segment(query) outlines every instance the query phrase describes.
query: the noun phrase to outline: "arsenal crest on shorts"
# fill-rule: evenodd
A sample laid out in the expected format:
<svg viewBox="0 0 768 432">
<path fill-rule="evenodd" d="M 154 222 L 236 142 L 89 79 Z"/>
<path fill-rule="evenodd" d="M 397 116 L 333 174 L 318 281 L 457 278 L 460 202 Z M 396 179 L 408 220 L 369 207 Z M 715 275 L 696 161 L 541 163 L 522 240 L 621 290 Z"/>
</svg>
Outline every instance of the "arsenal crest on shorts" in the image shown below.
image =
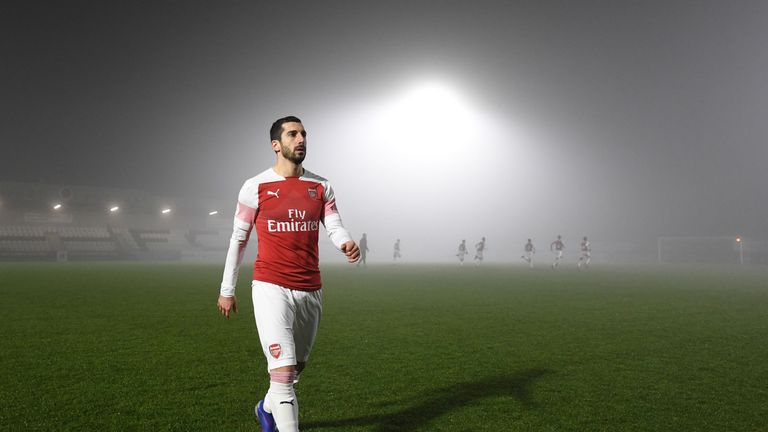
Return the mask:
<svg viewBox="0 0 768 432">
<path fill-rule="evenodd" d="M 317 192 L 316 188 L 309 188 L 307 189 L 309 197 L 312 199 L 317 199 Z"/>
<path fill-rule="evenodd" d="M 281 352 L 281 348 L 280 344 L 273 344 L 269 346 L 269 347 L 270 354 L 276 359 L 280 358 Z"/>
</svg>

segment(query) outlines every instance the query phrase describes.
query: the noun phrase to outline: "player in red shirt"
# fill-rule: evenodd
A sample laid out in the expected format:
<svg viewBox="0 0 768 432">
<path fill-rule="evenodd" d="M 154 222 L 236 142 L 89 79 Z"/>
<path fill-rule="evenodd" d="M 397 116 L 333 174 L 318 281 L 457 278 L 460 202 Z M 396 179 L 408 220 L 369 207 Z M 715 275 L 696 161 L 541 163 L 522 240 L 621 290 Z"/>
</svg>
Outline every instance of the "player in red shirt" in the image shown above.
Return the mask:
<svg viewBox="0 0 768 432">
<path fill-rule="evenodd" d="M 323 224 L 334 245 L 345 254 L 350 263 L 357 262 L 361 252 L 341 222 L 332 188 L 327 180 L 306 170 L 301 166 L 306 154 L 306 131 L 298 118 L 290 116 L 275 121 L 270 130 L 271 146 L 276 155 L 276 165 L 245 181 L 238 197 L 233 233 L 227 254 L 218 303 L 219 311 L 228 318 L 231 312 L 237 312 L 235 289 L 240 264 L 251 233 L 255 226 L 258 239 L 258 253 L 253 272 L 252 299 L 259 338 L 268 364 L 270 387 L 263 400 L 258 402 L 255 411 L 264 432 L 298 432 L 298 406 L 294 386 L 307 361 L 314 343 L 322 309 L 322 286 L 319 268 L 318 244 L 319 224 Z"/>
</svg>

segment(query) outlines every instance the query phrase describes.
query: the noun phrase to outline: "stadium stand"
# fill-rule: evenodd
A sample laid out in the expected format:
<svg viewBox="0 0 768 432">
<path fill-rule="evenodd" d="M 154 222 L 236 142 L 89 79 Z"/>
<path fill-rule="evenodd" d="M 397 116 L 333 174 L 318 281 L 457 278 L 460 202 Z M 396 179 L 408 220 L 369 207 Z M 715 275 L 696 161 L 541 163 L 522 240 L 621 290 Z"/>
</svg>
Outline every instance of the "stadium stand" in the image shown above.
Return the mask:
<svg viewBox="0 0 768 432">
<path fill-rule="evenodd" d="M 228 244 L 227 238 L 222 238 L 218 230 L 189 230 L 183 235 L 191 247 L 205 250 L 226 251 Z"/>
<path fill-rule="evenodd" d="M 0 210 L 0 260 L 45 260 L 163 260 L 204 259 L 221 260 L 225 252 L 231 227 L 229 218 L 214 217 L 209 210 L 217 207 L 209 200 L 173 198 L 159 198 L 153 195 L 131 190 L 4 182 L 0 182 L 0 196 L 3 204 Z M 184 202 L 185 206 L 177 205 L 175 215 L 162 214 L 158 209 L 165 208 L 168 202 Z M 122 203 L 120 212 L 110 211 L 116 201 Z M 57 209 L 53 209 L 53 202 L 63 204 Z"/>
</svg>

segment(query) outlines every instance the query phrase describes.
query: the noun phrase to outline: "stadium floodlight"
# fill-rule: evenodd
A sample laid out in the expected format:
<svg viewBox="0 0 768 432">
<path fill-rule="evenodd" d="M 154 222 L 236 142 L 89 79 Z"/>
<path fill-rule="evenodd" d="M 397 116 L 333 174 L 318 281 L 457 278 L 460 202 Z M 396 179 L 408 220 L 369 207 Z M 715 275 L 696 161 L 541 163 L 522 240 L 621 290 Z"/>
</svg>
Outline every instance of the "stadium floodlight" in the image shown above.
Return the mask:
<svg viewBox="0 0 768 432">
<path fill-rule="evenodd" d="M 398 94 L 388 103 L 383 114 L 390 124 L 394 122 L 405 128 L 387 139 L 389 144 L 403 141 L 401 136 L 420 136 L 425 133 L 424 128 L 429 128 L 430 139 L 439 144 L 441 151 L 437 156 L 431 146 L 405 146 L 398 150 L 430 158 L 435 157 L 448 159 L 440 162 L 456 162 L 463 161 L 462 152 L 472 141 L 472 134 L 477 130 L 475 109 L 460 89 L 450 83 L 435 79 L 429 79 L 415 83 Z M 415 123 L 413 119 L 420 119 Z"/>
<path fill-rule="evenodd" d="M 170 208 L 166 208 L 161 211 L 162 214 L 168 214 L 172 211 L 171 210 Z"/>
<path fill-rule="evenodd" d="M 218 212 L 219 211 L 215 210 L 213 211 L 212 211 L 208 213 L 210 215 L 208 216 L 213 216 L 218 214 Z"/>
<path fill-rule="evenodd" d="M 108 210 L 112 213 L 113 213 L 117 212 L 119 210 L 119 206 L 113 206 Z"/>
<path fill-rule="evenodd" d="M 53 210 L 58 210 L 62 208 L 62 204 L 58 203 L 57 203 L 53 205 Z"/>
<path fill-rule="evenodd" d="M 739 236 L 662 236 L 657 239 L 658 259 L 658 264 L 743 264 L 743 248 L 744 240 Z"/>
<path fill-rule="evenodd" d="M 361 149 L 370 148 L 378 166 L 397 166 L 399 173 L 421 172 L 423 162 L 427 160 L 434 166 L 440 166 L 442 170 L 464 169 L 488 154 L 495 154 L 497 146 L 505 148 L 518 142 L 517 131 L 506 131 L 509 120 L 495 121 L 493 116 L 484 109 L 469 87 L 449 77 L 437 73 L 415 77 L 395 88 L 371 106 L 370 111 L 360 111 L 367 136 Z M 495 138 L 483 141 L 482 151 L 478 151 L 478 133 Z M 443 179 L 438 176 L 432 185 L 438 187 L 444 185 Z M 421 141 L 418 146 L 404 137 L 419 137 Z M 424 182 L 433 180 L 422 176 L 408 181 Z M 497 145 L 496 141 L 505 141 Z M 381 151 L 386 146 L 387 152 Z"/>
</svg>

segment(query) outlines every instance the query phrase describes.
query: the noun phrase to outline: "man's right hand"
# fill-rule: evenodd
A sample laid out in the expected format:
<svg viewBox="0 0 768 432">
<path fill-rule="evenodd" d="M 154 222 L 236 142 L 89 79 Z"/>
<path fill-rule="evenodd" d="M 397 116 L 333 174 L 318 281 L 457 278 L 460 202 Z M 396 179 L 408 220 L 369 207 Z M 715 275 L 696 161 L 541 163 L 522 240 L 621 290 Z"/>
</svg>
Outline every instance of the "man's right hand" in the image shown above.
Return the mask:
<svg viewBox="0 0 768 432">
<path fill-rule="evenodd" d="M 231 311 L 237 314 L 236 297 L 225 297 L 220 295 L 217 302 L 219 311 L 228 319 Z"/>
</svg>

